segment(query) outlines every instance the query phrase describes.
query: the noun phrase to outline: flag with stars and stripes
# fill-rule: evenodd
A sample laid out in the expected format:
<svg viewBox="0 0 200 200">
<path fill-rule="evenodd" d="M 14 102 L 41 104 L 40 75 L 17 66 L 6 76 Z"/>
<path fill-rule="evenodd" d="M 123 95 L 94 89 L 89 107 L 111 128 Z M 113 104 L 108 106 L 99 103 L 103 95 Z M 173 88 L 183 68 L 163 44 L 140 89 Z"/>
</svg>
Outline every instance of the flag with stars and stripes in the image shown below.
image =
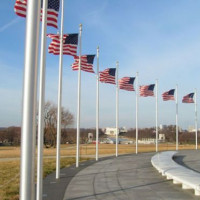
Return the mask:
<svg viewBox="0 0 200 200">
<path fill-rule="evenodd" d="M 194 103 L 194 98 L 193 100 L 194 94 L 195 93 L 191 93 L 183 97 L 182 102 L 183 103 Z"/>
<path fill-rule="evenodd" d="M 58 28 L 58 17 L 60 2 L 60 0 L 48 0 L 47 15 L 47 25 L 50 26 L 57 28 Z M 26 17 L 27 5 L 28 0 L 16 0 L 14 8 L 15 13 L 19 16 L 22 17 Z M 41 0 L 41 15 L 40 19 L 42 20 L 42 14 L 43 10 L 42 8 L 43 4 L 43 0 Z"/>
<path fill-rule="evenodd" d="M 163 93 L 162 96 L 163 97 L 163 101 L 174 100 L 175 100 L 174 95 L 175 89 L 172 89 L 168 91 Z"/>
<path fill-rule="evenodd" d="M 94 59 L 95 55 L 82 55 L 81 58 L 81 70 L 87 72 L 94 73 L 93 66 Z M 75 70 L 73 71 L 79 70 L 79 56 L 74 56 L 75 61 L 72 65 L 72 70 Z"/>
<path fill-rule="evenodd" d="M 124 77 L 120 79 L 119 80 L 119 89 L 121 89 L 129 91 L 135 91 L 133 86 L 135 78 L 133 77 Z"/>
<path fill-rule="evenodd" d="M 76 56 L 77 54 L 78 38 L 78 34 L 63 34 L 63 55 L 69 55 Z M 47 34 L 48 37 L 52 39 L 52 42 L 50 44 L 48 48 L 48 52 L 53 54 L 55 55 L 59 55 L 60 53 L 60 35 L 58 34 Z"/>
<path fill-rule="evenodd" d="M 140 95 L 142 97 L 154 96 L 154 90 L 155 84 L 150 84 L 152 85 L 143 85 L 139 87 Z"/>
<path fill-rule="evenodd" d="M 115 79 L 116 68 L 108 68 L 103 71 L 99 72 L 100 77 L 99 78 L 100 82 L 112 84 L 116 84 Z"/>
</svg>

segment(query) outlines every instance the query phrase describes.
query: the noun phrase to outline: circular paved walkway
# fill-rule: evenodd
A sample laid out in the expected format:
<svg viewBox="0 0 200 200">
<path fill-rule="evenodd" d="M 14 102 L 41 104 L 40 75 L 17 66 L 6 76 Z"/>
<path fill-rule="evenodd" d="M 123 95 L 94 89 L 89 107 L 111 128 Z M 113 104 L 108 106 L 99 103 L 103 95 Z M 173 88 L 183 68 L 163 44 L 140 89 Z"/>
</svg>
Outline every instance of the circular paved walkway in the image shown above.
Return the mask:
<svg viewBox="0 0 200 200">
<path fill-rule="evenodd" d="M 149 200 L 164 199 L 162 200 L 177 199 L 181 200 L 185 199 L 194 199 L 193 191 L 188 191 L 182 190 L 180 186 L 173 185 L 172 181 L 167 180 L 159 174 L 152 166 L 150 162 L 151 158 L 155 153 L 147 153 L 145 154 L 140 154 L 136 156 L 124 156 L 99 162 L 92 165 L 79 172 L 72 180 L 68 186 L 66 190 L 64 200 L 75 199 L 95 200 L 94 199 L 114 200 L 118 199 L 123 200 L 129 199 L 142 200 L 148 199 Z"/>
<path fill-rule="evenodd" d="M 60 181 L 51 182 L 52 188 L 48 186 L 48 190 L 54 189 L 57 184 L 60 184 L 59 191 L 56 191 L 58 198 L 59 194 L 65 200 L 115 200 L 184 200 L 199 199 L 194 194 L 193 190 L 182 190 L 180 185 L 174 185 L 171 180 L 166 180 L 166 178 L 161 176 L 152 166 L 150 160 L 155 153 L 140 153 L 142 154 L 134 155 L 120 156 L 117 158 L 111 158 L 97 162 L 91 162 L 91 164 L 84 167 L 79 172 L 75 172 L 77 169 L 73 167 L 64 170 L 63 176 Z M 196 164 L 200 162 L 199 155 L 200 151 L 193 151 L 181 151 L 176 158 L 177 162 L 190 167 L 196 166 L 195 170 L 200 170 L 200 165 Z M 51 199 L 47 191 L 47 196 L 44 195 L 44 199 Z M 62 182 L 66 184 L 61 190 Z"/>
</svg>

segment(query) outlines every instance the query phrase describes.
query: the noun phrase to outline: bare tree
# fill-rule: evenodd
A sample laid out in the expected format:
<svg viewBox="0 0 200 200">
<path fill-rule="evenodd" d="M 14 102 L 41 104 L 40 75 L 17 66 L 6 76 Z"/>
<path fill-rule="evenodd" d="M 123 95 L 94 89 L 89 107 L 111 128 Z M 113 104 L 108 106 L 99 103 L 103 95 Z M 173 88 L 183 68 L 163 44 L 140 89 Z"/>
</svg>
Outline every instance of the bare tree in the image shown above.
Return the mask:
<svg viewBox="0 0 200 200">
<path fill-rule="evenodd" d="M 3 145 L 20 145 L 21 135 L 21 129 L 20 127 L 16 127 L 12 126 L 13 127 L 9 127 L 2 130 L 0 130 L 0 143 Z"/>
<path fill-rule="evenodd" d="M 57 126 L 57 106 L 53 103 L 49 101 L 45 103 L 44 123 L 45 121 L 44 136 L 44 143 L 46 147 L 55 147 L 56 145 Z M 69 112 L 71 111 L 64 109 L 62 106 L 61 111 L 61 125 L 62 129 L 67 127 L 69 125 L 73 124 L 74 120 L 74 117 L 72 113 Z"/>
<path fill-rule="evenodd" d="M 7 130 L 3 129 L 1 130 L 0 131 L 0 143 L 4 144 L 3 143 L 5 142 L 3 141 L 7 139 L 6 131 Z"/>
</svg>

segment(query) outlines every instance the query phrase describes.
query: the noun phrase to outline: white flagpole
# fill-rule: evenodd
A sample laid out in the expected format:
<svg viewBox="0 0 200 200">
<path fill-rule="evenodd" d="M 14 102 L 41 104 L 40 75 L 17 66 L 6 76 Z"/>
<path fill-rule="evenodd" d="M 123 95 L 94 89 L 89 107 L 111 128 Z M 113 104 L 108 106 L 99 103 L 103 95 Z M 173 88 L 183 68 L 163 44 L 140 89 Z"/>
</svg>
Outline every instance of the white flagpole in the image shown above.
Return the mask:
<svg viewBox="0 0 200 200">
<path fill-rule="evenodd" d="M 39 95 L 39 103 L 38 122 L 38 153 L 37 172 L 37 188 L 36 199 L 38 200 L 42 200 L 43 182 L 43 153 L 44 133 L 44 114 L 45 94 L 45 78 L 46 58 L 46 39 L 47 19 L 47 10 L 48 0 L 43 0 L 43 7 L 42 24 L 41 43 L 41 50 L 40 55 L 41 53 L 40 60 L 40 76 Z"/>
<path fill-rule="evenodd" d="M 139 78 L 138 80 L 139 75 L 138 77 L 138 71 L 136 74 L 136 154 L 138 154 L 138 86 Z"/>
<path fill-rule="evenodd" d="M 96 85 L 96 93 L 97 91 L 96 96 L 96 161 L 98 161 L 99 154 L 98 149 L 99 151 L 98 147 L 99 149 L 98 145 L 99 141 L 99 47 L 97 47 L 97 70 L 96 74 L 97 72 L 96 78 L 97 78 L 96 82 L 97 80 Z"/>
<path fill-rule="evenodd" d="M 80 151 L 79 144 L 80 146 L 80 109 L 81 103 L 80 105 L 81 99 L 81 52 L 82 48 L 81 44 L 82 30 L 82 24 L 80 24 L 79 27 L 79 62 L 78 79 L 78 96 L 77 113 L 77 141 L 76 158 L 76 167 L 79 167 L 79 163 Z"/>
<path fill-rule="evenodd" d="M 179 142 L 178 141 L 178 135 L 179 137 L 178 133 L 179 135 L 178 121 L 178 85 L 176 85 L 176 150 L 178 150 L 178 146 Z"/>
<path fill-rule="evenodd" d="M 60 40 L 60 47 L 59 64 L 59 75 L 58 92 L 58 99 L 57 122 L 57 138 L 56 155 L 56 179 L 59 179 L 60 177 L 60 150 L 61 132 L 61 115 L 62 97 L 62 80 L 63 62 L 63 31 L 64 13 L 64 0 L 61 0 L 61 23 Z"/>
<path fill-rule="evenodd" d="M 119 63 L 117 60 L 116 65 L 116 158 L 118 155 L 118 143 L 119 127 L 119 90 L 118 77 L 118 73 Z"/>
<path fill-rule="evenodd" d="M 158 81 L 156 78 L 156 89 L 155 87 L 156 91 L 156 152 L 158 152 Z"/>
<path fill-rule="evenodd" d="M 196 144 L 196 151 L 198 148 L 198 128 L 197 115 L 197 89 L 195 89 L 195 130 Z"/>
<path fill-rule="evenodd" d="M 23 100 L 22 123 L 22 127 L 21 150 L 21 160 L 20 183 L 20 200 L 35 200 L 35 172 L 34 168 L 35 160 L 35 150 L 36 128 L 36 114 L 37 92 L 37 76 L 38 72 L 37 68 L 38 60 L 38 54 L 39 34 L 39 30 L 40 12 L 41 4 L 40 0 L 29 0 L 27 4 L 26 37 L 25 49 L 24 72 L 23 95 Z"/>
</svg>

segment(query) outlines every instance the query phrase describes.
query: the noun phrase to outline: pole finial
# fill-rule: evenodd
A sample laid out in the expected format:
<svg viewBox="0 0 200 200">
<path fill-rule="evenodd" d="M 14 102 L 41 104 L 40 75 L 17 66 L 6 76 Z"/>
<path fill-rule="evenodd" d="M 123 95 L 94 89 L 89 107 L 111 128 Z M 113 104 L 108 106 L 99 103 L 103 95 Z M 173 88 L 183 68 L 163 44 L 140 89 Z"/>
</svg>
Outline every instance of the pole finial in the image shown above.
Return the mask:
<svg viewBox="0 0 200 200">
<path fill-rule="evenodd" d="M 79 24 L 79 30 L 82 31 L 82 24 Z"/>
</svg>

